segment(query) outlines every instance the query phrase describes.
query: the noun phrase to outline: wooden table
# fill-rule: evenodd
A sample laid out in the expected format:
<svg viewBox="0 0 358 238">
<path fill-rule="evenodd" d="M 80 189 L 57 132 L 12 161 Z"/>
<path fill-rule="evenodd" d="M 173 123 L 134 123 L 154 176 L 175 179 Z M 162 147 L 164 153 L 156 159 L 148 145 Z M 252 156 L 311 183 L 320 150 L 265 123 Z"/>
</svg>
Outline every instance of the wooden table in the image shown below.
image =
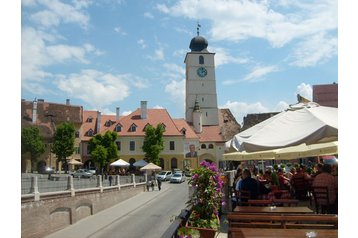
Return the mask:
<svg viewBox="0 0 358 238">
<path fill-rule="evenodd" d="M 306 233 L 312 231 L 316 232 L 316 238 L 337 238 L 338 236 L 338 230 L 324 229 L 311 230 L 301 229 L 266 229 L 262 228 L 258 229 L 246 228 L 240 228 L 240 230 L 238 231 L 232 232 L 232 238 L 281 238 L 285 237 L 296 238 L 307 238 Z"/>
<path fill-rule="evenodd" d="M 278 213 L 283 214 L 291 213 L 296 214 L 306 214 L 313 213 L 313 212 L 310 208 L 306 207 L 298 207 L 300 206 L 294 207 L 279 207 L 261 206 L 239 206 L 235 207 L 234 212 L 247 213 L 259 213 L 274 214 Z"/>
</svg>

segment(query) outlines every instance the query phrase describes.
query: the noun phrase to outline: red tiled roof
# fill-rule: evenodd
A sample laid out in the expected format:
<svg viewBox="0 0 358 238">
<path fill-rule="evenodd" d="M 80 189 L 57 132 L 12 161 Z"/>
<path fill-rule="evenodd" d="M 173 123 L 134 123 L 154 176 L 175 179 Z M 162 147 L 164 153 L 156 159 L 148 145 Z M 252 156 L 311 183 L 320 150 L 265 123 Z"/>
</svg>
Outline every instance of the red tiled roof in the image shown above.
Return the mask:
<svg viewBox="0 0 358 238">
<path fill-rule="evenodd" d="M 181 130 L 185 129 L 185 137 L 188 139 L 198 139 L 199 137 L 195 132 L 191 126 L 183 119 L 173 119 L 173 120 L 177 127 L 179 131 L 183 131 Z"/>
<path fill-rule="evenodd" d="M 221 133 L 221 131 L 220 126 L 216 125 L 214 126 L 203 126 L 202 129 L 202 133 L 198 134 L 200 138 L 199 139 L 200 142 L 225 142 L 225 141 Z"/>
</svg>

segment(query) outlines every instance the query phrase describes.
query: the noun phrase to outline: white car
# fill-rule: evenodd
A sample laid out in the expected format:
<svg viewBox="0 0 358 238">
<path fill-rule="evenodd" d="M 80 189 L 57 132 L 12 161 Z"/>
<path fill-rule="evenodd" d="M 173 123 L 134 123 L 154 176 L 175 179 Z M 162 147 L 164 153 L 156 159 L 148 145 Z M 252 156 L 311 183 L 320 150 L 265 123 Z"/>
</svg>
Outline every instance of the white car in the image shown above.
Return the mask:
<svg viewBox="0 0 358 238">
<path fill-rule="evenodd" d="M 162 171 L 160 172 L 156 175 L 156 179 L 158 179 L 162 181 L 168 181 L 170 180 L 172 176 L 172 172 L 170 171 Z"/>
<path fill-rule="evenodd" d="M 170 179 L 170 183 L 181 183 L 185 181 L 185 176 L 181 173 L 175 173 Z"/>
</svg>

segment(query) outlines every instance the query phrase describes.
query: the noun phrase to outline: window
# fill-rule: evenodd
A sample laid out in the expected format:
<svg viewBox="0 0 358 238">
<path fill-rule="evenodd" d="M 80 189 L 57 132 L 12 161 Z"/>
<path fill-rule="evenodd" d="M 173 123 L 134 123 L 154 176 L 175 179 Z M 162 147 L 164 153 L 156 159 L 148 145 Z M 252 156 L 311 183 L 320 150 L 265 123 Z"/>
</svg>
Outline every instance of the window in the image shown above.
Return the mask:
<svg viewBox="0 0 358 238">
<path fill-rule="evenodd" d="M 206 144 L 202 144 L 201 147 L 202 149 L 206 149 Z"/>
<path fill-rule="evenodd" d="M 199 56 L 199 64 L 204 64 L 204 57 L 203 56 Z"/>
<path fill-rule="evenodd" d="M 93 136 L 94 133 L 92 129 L 89 129 L 87 133 L 88 136 Z"/>
<path fill-rule="evenodd" d="M 118 151 L 119 150 L 120 152 L 121 148 L 121 142 L 120 141 L 116 141 Z"/>
<path fill-rule="evenodd" d="M 114 122 L 110 120 L 109 120 L 105 122 L 105 126 L 108 127 L 110 127 L 113 123 L 114 125 Z"/>
<path fill-rule="evenodd" d="M 129 150 L 131 151 L 135 151 L 135 141 L 130 141 L 129 146 Z"/>
<path fill-rule="evenodd" d="M 174 141 L 170 141 L 170 150 L 175 150 L 175 142 Z"/>
<path fill-rule="evenodd" d="M 214 148 L 213 144 L 209 144 L 208 147 L 209 149 L 213 149 Z"/>
<path fill-rule="evenodd" d="M 93 118 L 91 116 L 87 118 L 87 122 L 91 123 L 93 120 Z"/>
<path fill-rule="evenodd" d="M 130 132 L 135 132 L 137 127 L 135 124 L 132 124 L 130 128 Z"/>
<path fill-rule="evenodd" d="M 122 126 L 119 124 L 116 125 L 114 130 L 117 132 L 121 132 Z"/>
<path fill-rule="evenodd" d="M 182 134 L 185 135 L 186 135 L 186 129 L 184 127 L 181 131 Z"/>
</svg>

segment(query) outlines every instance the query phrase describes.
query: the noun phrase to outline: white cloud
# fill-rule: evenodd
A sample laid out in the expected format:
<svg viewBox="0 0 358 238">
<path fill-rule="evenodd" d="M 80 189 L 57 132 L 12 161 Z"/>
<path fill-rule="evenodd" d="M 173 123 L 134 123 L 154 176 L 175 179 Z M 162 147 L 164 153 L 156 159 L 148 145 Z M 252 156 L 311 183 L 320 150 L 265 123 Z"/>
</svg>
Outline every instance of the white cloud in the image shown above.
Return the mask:
<svg viewBox="0 0 358 238">
<path fill-rule="evenodd" d="M 122 28 L 118 26 L 114 28 L 114 31 L 124 36 L 128 34 L 127 33 L 121 29 Z"/>
<path fill-rule="evenodd" d="M 132 113 L 132 111 L 125 111 L 120 115 L 126 116 Z"/>
<path fill-rule="evenodd" d="M 79 74 L 71 74 L 67 77 L 62 78 L 58 79 L 55 83 L 59 89 L 66 93 L 69 97 L 78 98 L 82 100 L 90 105 L 100 108 L 103 106 L 109 105 L 117 101 L 121 101 L 128 97 L 130 93 L 130 90 L 128 84 L 129 79 L 127 75 L 114 75 L 94 70 L 84 70 Z"/>
<path fill-rule="evenodd" d="M 82 28 L 87 28 L 89 21 L 89 17 L 86 13 L 82 12 L 82 8 L 86 8 L 91 4 L 88 1 L 81 4 L 76 4 L 72 5 L 63 3 L 57 0 L 42 0 L 37 3 L 47 8 L 46 10 L 35 12 L 37 13 L 32 14 L 30 18 L 35 22 L 45 27 L 49 27 L 58 26 L 61 22 L 66 23 L 72 23 L 79 24 Z"/>
<path fill-rule="evenodd" d="M 237 120 L 242 126 L 243 122 L 243 119 L 247 114 L 252 113 L 260 113 L 269 112 L 269 109 L 264 106 L 263 106 L 261 102 L 257 102 L 255 103 L 249 104 L 245 102 L 228 101 L 223 105 L 219 107 L 222 108 L 229 108 L 230 110 Z"/>
<path fill-rule="evenodd" d="M 138 40 L 137 42 L 141 47 L 143 49 L 147 47 L 147 45 L 146 45 L 144 40 L 142 39 Z"/>
<path fill-rule="evenodd" d="M 151 19 L 155 19 L 154 18 L 153 14 L 149 12 L 145 12 L 144 15 L 144 17 Z"/>
<path fill-rule="evenodd" d="M 336 55 L 338 51 L 338 39 L 335 37 L 331 37 L 327 36 L 322 33 L 319 33 L 306 40 L 299 43 L 297 45 L 291 56 L 292 60 L 291 65 L 302 67 L 309 67 L 324 63 L 329 59 Z"/>
<path fill-rule="evenodd" d="M 152 60 L 164 60 L 165 56 L 164 55 L 164 50 L 163 48 L 158 48 L 160 49 L 156 49 L 154 52 L 154 55 L 150 56 L 148 56 L 146 57 Z"/>
<path fill-rule="evenodd" d="M 163 109 L 165 108 L 159 105 L 157 105 L 152 108 L 157 109 Z"/>
<path fill-rule="evenodd" d="M 313 93 L 312 87 L 311 85 L 303 83 L 301 83 L 301 84 L 297 86 L 297 91 L 296 89 L 295 97 L 298 93 L 299 94 L 303 97 L 311 101 L 312 101 L 312 91 Z"/>
<path fill-rule="evenodd" d="M 210 48 L 210 46 L 208 50 L 211 52 L 215 52 L 215 64 L 217 67 L 221 65 L 232 63 L 239 64 L 246 64 L 250 62 L 251 62 L 251 60 L 247 58 L 235 57 L 231 56 L 227 51 L 226 49 L 218 47 Z"/>
<path fill-rule="evenodd" d="M 170 100 L 176 104 L 178 108 L 182 108 L 184 104 L 185 92 L 185 80 L 183 79 L 179 81 L 177 80 L 171 80 L 165 87 L 165 92 L 169 94 L 170 96 Z"/>
<path fill-rule="evenodd" d="M 207 0 L 204 5 L 200 0 L 182 0 L 170 7 L 162 4 L 156 7 L 161 12 L 175 16 L 183 16 L 192 19 L 207 19 L 211 21 L 213 26 L 210 33 L 215 40 L 226 40 L 239 41 L 250 37 L 267 39 L 274 47 L 280 47 L 294 39 L 310 35 L 315 32 L 337 29 L 337 2 L 328 0 L 314 1 L 310 3 L 301 4 L 297 2 L 292 1 L 291 5 L 286 5 L 285 11 L 280 8 L 284 2 L 266 1 L 242 1 L 228 0 L 224 2 L 213 0 Z"/>
<path fill-rule="evenodd" d="M 288 103 L 284 101 L 280 101 L 275 107 L 273 111 L 276 112 L 281 112 L 288 108 L 289 108 L 289 104 Z"/>
<path fill-rule="evenodd" d="M 273 72 L 277 72 L 278 71 L 278 67 L 276 66 L 267 66 L 263 67 L 259 67 L 255 68 L 252 72 L 245 76 L 243 80 L 246 81 L 254 81 L 263 80 L 265 76 L 266 75 Z"/>
</svg>

